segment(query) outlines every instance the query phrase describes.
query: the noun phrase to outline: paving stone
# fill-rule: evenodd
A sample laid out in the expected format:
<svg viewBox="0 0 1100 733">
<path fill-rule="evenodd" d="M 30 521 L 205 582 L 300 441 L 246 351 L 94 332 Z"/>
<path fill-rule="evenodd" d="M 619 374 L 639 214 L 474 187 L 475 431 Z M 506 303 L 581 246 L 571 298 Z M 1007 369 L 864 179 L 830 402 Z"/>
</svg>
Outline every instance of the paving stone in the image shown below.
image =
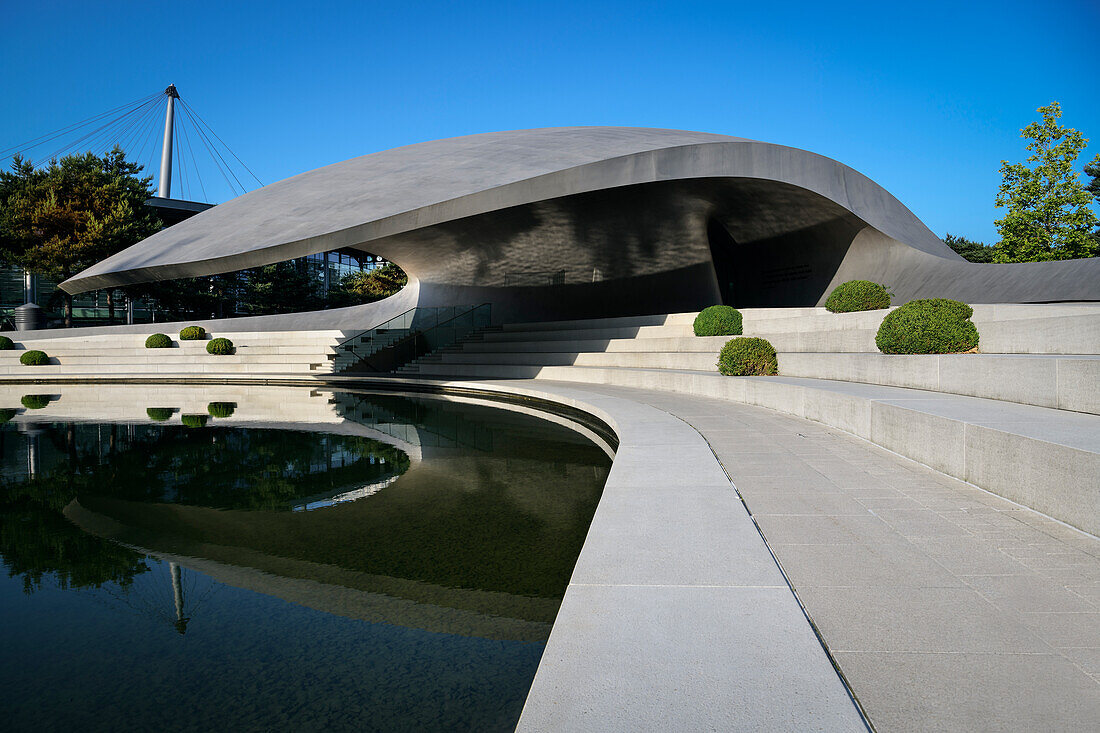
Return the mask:
<svg viewBox="0 0 1100 733">
<path fill-rule="evenodd" d="M 929 731 L 972 733 L 976 731 L 1093 731 L 1100 716 L 1100 685 L 1072 662 L 1057 654 L 948 654 L 926 653 L 862 653 L 836 652 L 838 664 L 857 692 L 858 698 L 878 730 L 923 733 Z"/>
<path fill-rule="evenodd" d="M 830 649 L 836 651 L 891 651 L 953 653 L 1039 653 L 1053 651 L 1011 614 L 1002 612 L 971 589 L 954 587 L 928 587 L 896 586 L 891 588 L 875 587 L 873 593 L 862 587 L 801 587 L 795 586 L 799 596 L 821 631 Z"/>
<path fill-rule="evenodd" d="M 815 587 L 868 587 L 893 588 L 905 586 L 918 588 L 931 587 L 964 587 L 963 582 L 915 547 L 900 550 L 893 545 L 841 544 L 804 544 L 800 545 L 772 545 L 773 549 L 796 590 Z"/>
<path fill-rule="evenodd" d="M 999 608 L 1016 613 L 1039 612 L 1089 612 L 1099 610 L 1096 605 L 1085 600 L 1058 583 L 1045 578 L 1036 572 L 1023 575 L 977 575 L 963 577 L 966 583 Z"/>
</svg>

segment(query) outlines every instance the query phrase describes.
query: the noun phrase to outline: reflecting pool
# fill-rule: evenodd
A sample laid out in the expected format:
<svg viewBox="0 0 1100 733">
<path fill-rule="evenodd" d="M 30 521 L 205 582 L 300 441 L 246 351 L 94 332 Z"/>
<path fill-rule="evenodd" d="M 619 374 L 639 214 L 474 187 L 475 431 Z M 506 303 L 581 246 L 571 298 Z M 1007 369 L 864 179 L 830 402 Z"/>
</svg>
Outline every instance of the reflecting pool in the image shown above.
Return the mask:
<svg viewBox="0 0 1100 733">
<path fill-rule="evenodd" d="M 0 386 L 0 527 L 0 674 L 6 730 L 509 730 L 514 727 L 610 467 L 611 448 L 585 427 L 528 409 L 455 398 L 265 387 Z"/>
</svg>

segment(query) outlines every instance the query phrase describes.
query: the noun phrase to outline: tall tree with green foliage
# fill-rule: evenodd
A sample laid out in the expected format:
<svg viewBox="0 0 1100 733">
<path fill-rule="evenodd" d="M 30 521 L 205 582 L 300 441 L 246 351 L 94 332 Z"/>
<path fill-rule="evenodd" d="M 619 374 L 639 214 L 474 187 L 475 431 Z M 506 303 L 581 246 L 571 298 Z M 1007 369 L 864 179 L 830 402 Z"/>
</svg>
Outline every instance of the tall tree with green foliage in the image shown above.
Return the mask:
<svg viewBox="0 0 1100 733">
<path fill-rule="evenodd" d="M 138 177 L 142 167 L 125 159 L 125 153 L 117 147 L 101 157 L 91 153 L 67 156 L 38 170 L 17 155 L 10 172 L 0 172 L 0 254 L 9 261 L 56 280 L 64 280 L 101 260 L 149 236 L 161 228 L 161 222 L 143 204 L 151 194 L 151 177 Z M 64 294 L 66 326 L 72 326 L 72 296 Z"/>
<path fill-rule="evenodd" d="M 1074 164 L 1089 141 L 1078 131 L 1058 123 L 1062 113 L 1060 105 L 1055 102 L 1038 110 L 1042 117 L 1042 122 L 1033 122 L 1021 131 L 1021 137 L 1030 141 L 1026 147 L 1031 153 L 1024 164 L 1002 161 L 1003 180 L 996 198 L 996 206 L 1008 208 L 1005 217 L 995 222 L 1001 237 L 994 254 L 996 262 L 1023 262 L 1091 257 L 1097 255 L 1097 243 L 1092 234 L 1099 220 L 1090 207 L 1094 200 L 1080 180 Z"/>
</svg>

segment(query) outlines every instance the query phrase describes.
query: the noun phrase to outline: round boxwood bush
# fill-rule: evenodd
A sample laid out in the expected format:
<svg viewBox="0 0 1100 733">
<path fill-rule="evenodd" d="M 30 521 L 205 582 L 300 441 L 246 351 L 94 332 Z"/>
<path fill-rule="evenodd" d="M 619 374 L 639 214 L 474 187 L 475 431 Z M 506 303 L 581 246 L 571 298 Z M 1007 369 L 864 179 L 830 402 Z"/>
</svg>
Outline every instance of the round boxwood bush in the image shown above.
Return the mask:
<svg viewBox="0 0 1100 733">
<path fill-rule="evenodd" d="M 8 337 L 0 335 L 0 350 L 10 350 L 14 348 L 14 342 Z"/>
<path fill-rule="evenodd" d="M 719 354 L 718 367 L 720 374 L 731 376 L 777 375 L 777 359 L 775 350 L 766 339 L 751 337 L 740 337 L 728 341 Z"/>
<path fill-rule="evenodd" d="M 876 337 L 876 344 L 881 352 L 888 354 L 926 354 L 966 352 L 978 347 L 979 335 L 975 326 L 969 319 L 974 312 L 970 306 L 962 302 L 945 299 L 923 299 L 910 301 L 886 315 L 879 328 Z"/>
<path fill-rule="evenodd" d="M 148 337 L 145 342 L 145 347 L 150 349 L 163 348 L 167 348 L 171 347 L 172 341 L 166 334 L 156 333 Z"/>
<path fill-rule="evenodd" d="M 0 411 L 0 424 L 8 423 L 17 413 L 16 409 L 6 408 L 2 408 Z"/>
<path fill-rule="evenodd" d="M 29 350 L 20 355 L 20 364 L 31 366 L 45 365 L 49 363 L 49 357 L 45 352 L 38 350 Z"/>
<path fill-rule="evenodd" d="M 200 428 L 205 427 L 209 419 L 209 416 L 204 414 L 185 414 L 181 416 L 182 423 L 185 427 L 192 428 Z"/>
<path fill-rule="evenodd" d="M 742 314 L 737 310 L 729 306 L 717 305 L 705 308 L 696 317 L 693 324 L 693 329 L 696 336 L 713 336 L 738 335 L 742 333 Z"/>
<path fill-rule="evenodd" d="M 38 394 L 29 394 L 21 397 L 21 404 L 26 408 L 30 410 L 42 409 L 48 406 L 51 400 L 50 395 Z"/>
<path fill-rule="evenodd" d="M 854 280 L 840 284 L 831 292 L 826 301 L 825 308 L 834 313 L 863 311 L 887 308 L 891 305 L 891 296 L 886 287 L 880 284 L 865 280 Z"/>
<path fill-rule="evenodd" d="M 206 349 L 209 354 L 218 355 L 228 355 L 233 353 L 234 347 L 232 341 L 226 338 L 215 338 L 208 342 Z"/>
<path fill-rule="evenodd" d="M 199 326 L 189 326 L 184 328 L 180 331 L 179 338 L 182 340 L 201 340 L 206 338 L 206 332 L 204 328 Z"/>
<path fill-rule="evenodd" d="M 233 415 L 236 407 L 236 403 L 230 402 L 212 402 L 208 404 L 208 411 L 209 415 L 215 418 L 227 418 Z"/>
<path fill-rule="evenodd" d="M 169 420 L 175 411 L 173 408 L 155 407 L 151 407 L 146 410 L 148 416 L 151 420 L 160 422 Z"/>
</svg>

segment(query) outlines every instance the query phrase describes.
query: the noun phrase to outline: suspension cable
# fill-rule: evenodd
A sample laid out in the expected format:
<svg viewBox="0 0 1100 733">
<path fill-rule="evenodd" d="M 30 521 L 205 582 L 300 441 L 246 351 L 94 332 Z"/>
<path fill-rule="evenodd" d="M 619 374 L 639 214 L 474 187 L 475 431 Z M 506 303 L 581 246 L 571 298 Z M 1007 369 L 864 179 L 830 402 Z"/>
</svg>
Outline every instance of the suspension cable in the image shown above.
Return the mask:
<svg viewBox="0 0 1100 733">
<path fill-rule="evenodd" d="M 119 111 L 141 105 L 160 96 L 160 92 L 122 105 L 51 132 L 37 137 L 27 141 L 0 151 L 0 160 L 6 159 L 12 151 L 26 150 L 36 147 L 67 133 L 85 126 Z"/>
<path fill-rule="evenodd" d="M 236 195 L 236 189 L 233 183 L 229 178 L 222 166 L 221 157 L 214 148 L 205 134 L 192 117 L 192 123 L 199 135 L 200 140 L 205 146 L 215 163 L 219 171 L 232 191 Z M 228 173 L 232 176 L 232 170 Z M 182 110 L 187 108 L 181 106 Z"/>
<path fill-rule="evenodd" d="M 197 160 L 193 151 L 190 140 L 190 136 L 183 122 L 185 116 L 181 114 L 180 121 L 180 128 L 184 137 L 187 147 L 193 161 L 195 170 L 195 174 L 198 180 L 200 189 L 205 200 L 207 196 L 201 175 L 201 171 L 197 164 Z"/>
<path fill-rule="evenodd" d="M 98 127 L 67 144 L 63 145 L 48 156 L 38 158 L 39 161 L 46 161 L 55 159 L 70 149 L 74 149 L 85 141 L 98 135 L 103 131 L 111 128 L 125 118 L 134 113 L 148 102 L 145 102 L 129 108 Z"/>
<path fill-rule="evenodd" d="M 190 113 L 194 114 L 210 132 L 245 169 L 256 181 L 261 186 L 265 185 L 262 182 L 221 138 L 214 131 L 199 115 L 184 102 L 184 105 L 188 107 Z"/>
<path fill-rule="evenodd" d="M 0 151 L 0 162 L 48 146 L 53 149 L 48 155 L 27 157 L 27 163 L 39 165 L 82 150 L 99 156 L 118 146 L 140 170 L 155 171 L 158 155 L 157 136 L 159 116 L 166 110 L 166 92 L 158 92 L 127 103 Z M 192 178 L 196 178 L 204 200 L 208 198 L 198 159 L 191 136 L 196 136 L 200 147 L 204 148 L 233 196 L 240 195 L 248 190 L 232 161 L 241 167 L 259 186 L 264 184 L 235 152 L 187 102 L 177 96 L 176 133 L 173 142 L 173 153 L 177 162 L 173 177 L 182 195 L 189 197 L 194 194 Z"/>
</svg>

